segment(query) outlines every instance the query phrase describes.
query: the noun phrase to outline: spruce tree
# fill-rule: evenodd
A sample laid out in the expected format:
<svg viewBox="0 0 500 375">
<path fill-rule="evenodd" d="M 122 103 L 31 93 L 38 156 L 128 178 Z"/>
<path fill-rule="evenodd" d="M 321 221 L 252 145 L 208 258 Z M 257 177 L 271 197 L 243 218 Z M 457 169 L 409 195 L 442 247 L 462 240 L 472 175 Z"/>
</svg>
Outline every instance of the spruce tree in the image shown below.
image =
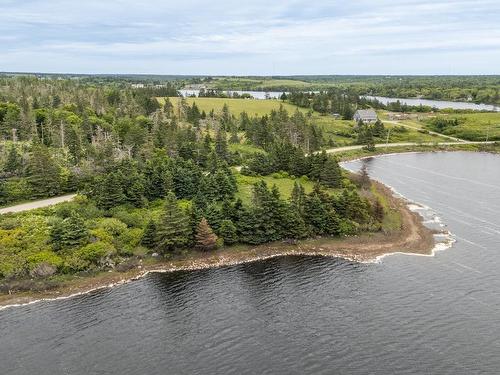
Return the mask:
<svg viewBox="0 0 500 375">
<path fill-rule="evenodd" d="M 375 123 L 373 127 L 373 136 L 378 137 L 383 137 L 385 134 L 385 128 L 383 123 L 382 123 L 379 118 Z"/>
<path fill-rule="evenodd" d="M 152 219 L 151 219 L 146 226 L 144 230 L 143 235 L 140 243 L 148 248 L 152 249 L 156 247 L 156 236 L 157 226 L 156 222 Z"/>
<path fill-rule="evenodd" d="M 325 185 L 332 188 L 340 188 L 342 185 L 342 175 L 341 168 L 338 163 L 336 159 L 330 156 L 326 161 L 323 167 L 320 177 L 320 181 Z"/>
<path fill-rule="evenodd" d="M 8 194 L 5 186 L 5 182 L 1 179 L 0 180 L 0 205 L 3 205 L 7 203 L 8 201 Z"/>
<path fill-rule="evenodd" d="M 196 240 L 196 248 L 197 248 L 203 251 L 207 251 L 215 249 L 217 246 L 217 237 L 210 226 L 205 218 L 203 218 L 198 225 L 195 238 Z"/>
<path fill-rule="evenodd" d="M 291 195 L 290 199 L 292 206 L 293 204 L 302 215 L 303 213 L 306 197 L 304 189 L 300 183 L 295 182 L 294 185 Z"/>
<path fill-rule="evenodd" d="M 8 149 L 7 159 L 4 167 L 5 171 L 11 174 L 18 175 L 21 173 L 22 160 L 15 146 L 13 145 Z"/>
<path fill-rule="evenodd" d="M 107 174 L 104 178 L 102 178 L 99 184 L 97 194 L 97 203 L 100 208 L 107 210 L 124 203 L 126 198 L 122 186 L 122 180 L 119 172 L 112 172 Z"/>
<path fill-rule="evenodd" d="M 231 220 L 223 220 L 221 223 L 218 233 L 223 238 L 225 246 L 226 245 L 231 245 L 238 242 L 237 228 Z"/>
<path fill-rule="evenodd" d="M 292 239 L 299 239 L 307 237 L 308 231 L 306 224 L 297 206 L 290 204 L 286 206 L 283 224 L 284 232 L 284 237 Z"/>
<path fill-rule="evenodd" d="M 64 249 L 76 247 L 84 244 L 88 238 L 88 232 L 82 217 L 73 212 L 70 216 L 55 224 L 52 228 L 50 234 L 51 242 L 55 251 Z"/>
<path fill-rule="evenodd" d="M 190 243 L 191 231 L 189 223 L 189 219 L 186 214 L 182 211 L 177 202 L 175 195 L 171 192 L 169 192 L 166 198 L 164 211 L 160 221 L 157 227 L 157 233 L 156 240 L 158 249 L 165 253 L 186 246 Z"/>
<path fill-rule="evenodd" d="M 228 150 L 227 139 L 226 132 L 223 130 L 219 130 L 216 135 L 215 146 L 215 151 L 218 157 L 224 160 L 227 160 L 229 155 Z"/>
<path fill-rule="evenodd" d="M 34 198 L 38 198 L 57 195 L 61 192 L 60 168 L 50 153 L 49 149 L 45 146 L 39 145 L 34 145 L 27 167 L 28 181 Z"/>
<path fill-rule="evenodd" d="M 141 180 L 142 179 L 136 179 L 129 187 L 126 192 L 126 200 L 134 206 L 137 207 L 141 207 L 143 206 L 145 202 L 144 191 L 144 186 Z"/>
</svg>

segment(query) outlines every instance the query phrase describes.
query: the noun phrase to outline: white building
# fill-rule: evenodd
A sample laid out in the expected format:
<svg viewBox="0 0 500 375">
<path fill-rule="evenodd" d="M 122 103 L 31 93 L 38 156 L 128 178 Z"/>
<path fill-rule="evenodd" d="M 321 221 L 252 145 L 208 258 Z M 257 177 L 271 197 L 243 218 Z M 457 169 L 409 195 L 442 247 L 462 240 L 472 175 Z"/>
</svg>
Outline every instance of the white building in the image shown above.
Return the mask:
<svg viewBox="0 0 500 375">
<path fill-rule="evenodd" d="M 365 110 L 357 110 L 354 115 L 353 118 L 356 122 L 363 121 L 363 123 L 368 123 L 375 122 L 379 119 L 376 113 L 373 109 L 367 109 Z"/>
</svg>

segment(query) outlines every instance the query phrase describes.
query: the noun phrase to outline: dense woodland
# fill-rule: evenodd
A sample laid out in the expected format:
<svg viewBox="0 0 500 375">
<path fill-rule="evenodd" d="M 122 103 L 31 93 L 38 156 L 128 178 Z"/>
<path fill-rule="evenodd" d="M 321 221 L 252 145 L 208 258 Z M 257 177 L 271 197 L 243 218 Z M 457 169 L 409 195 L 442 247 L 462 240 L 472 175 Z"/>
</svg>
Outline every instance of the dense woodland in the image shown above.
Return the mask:
<svg viewBox="0 0 500 375">
<path fill-rule="evenodd" d="M 210 251 L 218 247 L 236 244 L 257 244 L 282 240 L 293 240 L 319 236 L 345 236 L 368 230 L 379 230 L 385 209 L 371 191 L 367 174 L 354 179 L 345 175 L 334 158 L 318 151 L 327 144 L 320 129 L 311 124 L 307 115 L 299 111 L 288 113 L 283 107 L 264 116 L 232 115 L 226 107 L 219 113 L 206 113 L 182 100 L 175 107 L 169 99 L 162 105 L 154 98 L 175 96 L 178 87 L 170 83 L 137 88 L 120 83 L 26 77 L 0 78 L 0 204 L 53 196 L 68 192 L 81 193 L 75 201 L 48 208 L 15 215 L 1 215 L 0 220 L 0 277 L 6 280 L 123 267 L 140 258 L 153 255 L 163 257 L 180 256 L 190 249 Z M 294 185 L 291 196 L 284 196 L 276 186 L 269 186 L 262 179 L 254 185 L 251 202 L 244 202 L 239 196 L 238 175 L 262 176 L 279 173 Z M 228 151 L 231 143 L 251 145 L 255 152 L 244 154 Z M 327 106 L 350 107 L 349 103 L 334 97 Z M 307 181 L 315 187 L 307 192 L 298 181 Z M 241 174 L 231 167 L 243 164 Z"/>
</svg>

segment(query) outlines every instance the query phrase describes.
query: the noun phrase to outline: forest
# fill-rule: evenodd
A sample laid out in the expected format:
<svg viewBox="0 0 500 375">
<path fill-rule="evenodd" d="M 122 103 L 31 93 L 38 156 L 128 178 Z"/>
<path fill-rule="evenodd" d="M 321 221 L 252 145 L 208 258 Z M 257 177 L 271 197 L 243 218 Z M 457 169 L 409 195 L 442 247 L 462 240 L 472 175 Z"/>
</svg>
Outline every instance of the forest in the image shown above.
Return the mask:
<svg viewBox="0 0 500 375">
<path fill-rule="evenodd" d="M 136 87 L 124 81 L 22 77 L 0 77 L 0 206 L 77 191 L 78 197 L 71 202 L 27 212 L 0 216 L 0 278 L 5 281 L 27 278 L 43 278 L 127 267 L 140 259 L 155 257 L 166 259 L 185 255 L 192 251 L 209 251 L 238 244 L 256 245 L 276 241 L 293 241 L 320 236 L 346 236 L 381 229 L 386 209 L 376 195 L 372 194 L 368 175 L 352 176 L 341 170 L 336 158 L 320 151 L 329 144 L 320 127 L 314 125 L 303 111 L 288 112 L 283 106 L 266 114 L 253 116 L 243 112 L 237 117 L 225 105 L 222 110 L 205 112 L 184 99 L 174 102 L 167 97 L 177 97 L 178 81 Z M 352 105 L 334 96 L 328 99 L 327 107 L 352 110 Z M 244 194 L 244 180 L 253 180 L 249 199 Z M 231 145 L 245 146 L 251 151 L 243 152 Z"/>
</svg>

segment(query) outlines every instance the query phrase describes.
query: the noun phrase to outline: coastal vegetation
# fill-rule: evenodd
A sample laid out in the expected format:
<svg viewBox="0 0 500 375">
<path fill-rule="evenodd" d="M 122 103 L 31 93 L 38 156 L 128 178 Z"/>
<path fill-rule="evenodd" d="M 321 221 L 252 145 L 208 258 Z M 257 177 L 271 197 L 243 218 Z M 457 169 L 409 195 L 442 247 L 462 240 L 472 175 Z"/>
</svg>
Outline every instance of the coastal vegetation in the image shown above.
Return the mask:
<svg viewBox="0 0 500 375">
<path fill-rule="evenodd" d="M 305 112 L 283 104 L 267 113 L 248 115 L 244 112 L 236 116 L 224 104 L 220 111 L 200 109 L 195 102 L 165 100 L 161 102 L 154 98 L 175 87 L 117 89 L 113 84 L 89 85 L 77 82 L 20 77 L 2 80 L 0 129 L 3 140 L 0 145 L 1 185 L 2 204 L 54 196 L 67 192 L 80 193 L 74 201 L 47 208 L 0 216 L 0 277 L 3 289 L 13 291 L 12 284 L 21 279 L 41 279 L 54 280 L 61 276 L 133 267 L 141 260 L 151 258 L 163 260 L 235 245 L 256 245 L 279 241 L 294 241 L 321 236 L 342 237 L 382 230 L 385 210 L 371 190 L 341 170 L 335 157 L 319 151 L 331 142 Z M 231 144 L 246 147 L 246 152 L 241 152 Z"/>
<path fill-rule="evenodd" d="M 405 212 L 397 209 L 384 190 L 374 188 L 366 177 L 348 174 L 339 167 L 338 160 L 384 152 L 374 144 L 403 141 L 432 142 L 437 138 L 427 130 L 448 131 L 448 123 L 440 129 L 436 118 L 453 119 L 452 128 L 474 123 L 475 116 L 490 124 L 497 114 L 440 113 L 394 122 L 387 120 L 387 112 L 379 110 L 382 119 L 370 124 L 351 120 L 356 109 L 369 108 L 372 103 L 340 89 L 317 93 L 293 93 L 276 100 L 220 98 L 181 98 L 177 96 L 178 82 L 156 85 L 133 86 L 121 81 L 90 81 L 13 77 L 0 80 L 0 206 L 76 192 L 78 196 L 73 201 L 31 211 L 0 216 L 0 289 L 10 292 L 34 287 L 34 283 L 49 287 L 76 275 L 90 275 L 109 270 L 126 272 L 143 264 L 195 258 L 200 254 L 237 252 L 244 248 L 281 243 L 299 243 L 381 233 L 398 233 L 403 225 Z M 347 145 L 363 145 L 362 149 L 331 155 L 324 150 Z"/>
</svg>

